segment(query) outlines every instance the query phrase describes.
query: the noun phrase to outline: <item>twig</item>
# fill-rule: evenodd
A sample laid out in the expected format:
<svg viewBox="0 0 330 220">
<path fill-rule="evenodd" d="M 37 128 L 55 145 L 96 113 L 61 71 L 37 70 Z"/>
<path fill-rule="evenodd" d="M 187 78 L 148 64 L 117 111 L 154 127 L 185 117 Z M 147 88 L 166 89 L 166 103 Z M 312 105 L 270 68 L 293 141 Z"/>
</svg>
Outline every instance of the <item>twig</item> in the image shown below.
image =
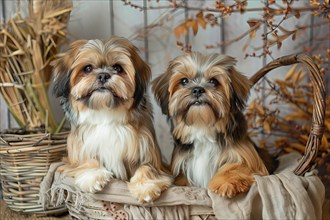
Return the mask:
<svg viewBox="0 0 330 220">
<path fill-rule="evenodd" d="M 24 90 L 24 88 L 25 90 L 24 85 L 20 85 L 13 83 L 0 83 L 0 87 L 15 87 L 15 88 Z"/>
<path fill-rule="evenodd" d="M 283 98 L 288 101 L 292 104 L 293 104 L 298 108 L 304 112 L 310 115 L 311 115 L 313 114 L 309 112 L 307 108 L 307 110 L 303 108 L 296 102 L 291 99 L 291 96 L 286 95 L 281 93 L 278 89 L 275 84 L 270 81 L 266 78 L 265 79 L 265 80 L 268 84 L 270 86 L 271 90 L 275 92 L 275 94 Z"/>
<path fill-rule="evenodd" d="M 146 10 L 150 10 L 169 9 L 183 9 L 185 8 L 192 11 L 203 11 L 210 12 L 221 13 L 219 9 L 215 8 L 205 7 L 205 8 L 190 6 L 185 6 L 184 4 L 180 4 L 172 5 L 171 4 L 164 6 L 156 6 L 158 7 L 151 6 L 143 7 L 145 6 L 134 4 L 127 0 L 121 0 L 124 4 L 130 6 L 135 9 L 139 9 L 141 11 Z M 318 7 L 314 6 L 310 7 L 302 7 L 292 8 L 292 10 L 299 11 L 311 11 L 318 10 Z M 244 12 L 257 12 L 264 11 L 264 9 L 262 8 L 245 8 Z M 237 9 L 232 9 L 231 13 L 238 13 L 236 12 L 242 13 L 242 11 Z M 236 6 L 236 4 L 232 5 L 227 7 L 232 7 Z M 248 1 L 243 1 L 246 2 Z"/>
<path fill-rule="evenodd" d="M 244 38 L 245 37 L 252 32 L 258 30 L 256 29 L 260 28 L 261 22 L 261 20 L 259 20 L 260 22 L 255 25 L 247 31 L 240 35 L 228 41 L 222 42 L 222 43 L 217 45 L 217 47 L 215 47 L 211 45 L 207 45 L 206 47 L 207 49 L 224 47 L 229 45 L 235 42 L 237 42 Z"/>
<path fill-rule="evenodd" d="M 57 128 L 56 129 L 54 133 L 57 133 L 61 131 L 66 121 L 66 117 L 64 116 L 61 121 Z"/>
</svg>

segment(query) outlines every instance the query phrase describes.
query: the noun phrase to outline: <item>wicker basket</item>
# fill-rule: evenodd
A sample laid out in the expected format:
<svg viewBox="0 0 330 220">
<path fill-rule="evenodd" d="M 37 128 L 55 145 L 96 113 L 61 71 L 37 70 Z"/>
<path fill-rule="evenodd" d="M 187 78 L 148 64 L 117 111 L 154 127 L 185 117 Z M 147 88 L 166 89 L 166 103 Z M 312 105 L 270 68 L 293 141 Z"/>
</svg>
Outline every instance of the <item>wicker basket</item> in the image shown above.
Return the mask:
<svg viewBox="0 0 330 220">
<path fill-rule="evenodd" d="M 0 134 L 0 163 L 1 179 L 3 198 L 9 208 L 15 211 L 26 213 L 33 213 L 38 215 L 59 214 L 65 212 L 66 208 L 64 205 L 52 207 L 46 210 L 38 203 L 39 199 L 39 188 L 44 176 L 45 176 L 51 163 L 58 161 L 60 161 L 66 152 L 66 142 L 68 131 L 55 134 L 36 133 L 30 134 L 12 134 L 8 133 L 4 134 Z"/>
<path fill-rule="evenodd" d="M 127 206 L 124 201 L 133 206 L 139 206 L 139 204 L 134 204 L 134 201 L 130 200 L 130 196 L 127 189 L 120 190 L 120 187 L 115 188 L 115 193 L 110 195 L 108 190 L 117 183 L 112 181 L 103 191 L 91 195 L 83 194 L 78 192 L 74 185 L 74 179 L 66 176 L 60 176 L 57 186 L 61 185 L 61 195 L 66 194 L 67 196 L 65 200 L 70 214 L 75 219 L 118 219 L 127 219 L 123 207 Z M 292 65 L 290 64 L 303 63 L 310 73 L 310 79 L 314 87 L 314 106 L 311 130 L 307 144 L 305 154 L 299 162 L 299 164 L 293 172 L 297 175 L 302 176 L 308 171 L 315 167 L 315 160 L 322 135 L 324 130 L 325 104 L 325 88 L 318 68 L 310 57 L 302 54 L 300 55 L 293 55 L 280 58 L 271 62 L 250 78 L 254 85 L 267 73 L 271 70 L 281 66 Z M 172 187 L 166 191 L 165 195 L 172 203 L 162 204 L 162 198 L 157 200 L 152 208 L 155 208 L 160 202 L 163 208 L 167 206 L 174 208 L 176 204 L 187 207 L 190 213 L 190 219 L 215 219 L 214 210 L 210 206 L 210 202 L 207 198 L 200 196 L 204 189 L 196 189 L 195 195 L 192 187 L 186 187 L 190 192 L 184 195 L 186 201 L 177 201 L 177 193 L 185 189 L 182 187 Z M 147 215 L 155 211 L 149 207 L 143 207 Z M 197 201 L 198 205 L 190 206 L 189 204 L 191 200 Z M 77 201 L 80 203 L 77 207 Z M 56 173 L 55 176 L 60 174 Z M 162 212 L 162 210 L 157 211 Z"/>
</svg>

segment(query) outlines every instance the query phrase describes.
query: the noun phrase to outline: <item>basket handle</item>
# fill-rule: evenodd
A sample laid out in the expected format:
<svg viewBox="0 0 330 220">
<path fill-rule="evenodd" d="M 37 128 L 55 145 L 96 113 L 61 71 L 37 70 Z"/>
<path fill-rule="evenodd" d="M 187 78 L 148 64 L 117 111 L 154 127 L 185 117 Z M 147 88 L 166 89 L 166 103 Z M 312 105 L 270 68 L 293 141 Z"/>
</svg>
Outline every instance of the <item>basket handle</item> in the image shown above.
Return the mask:
<svg viewBox="0 0 330 220">
<path fill-rule="evenodd" d="M 314 99 L 313 107 L 312 124 L 308 140 L 306 144 L 305 152 L 298 165 L 294 171 L 295 174 L 301 176 L 312 169 L 314 165 L 315 160 L 324 130 L 324 126 L 325 110 L 326 104 L 325 99 L 326 95 L 325 86 L 318 67 L 310 57 L 304 54 L 294 55 L 284 56 L 274 60 L 261 69 L 250 78 L 253 86 L 266 74 L 270 71 L 276 68 L 281 66 L 285 66 L 297 63 L 303 63 L 308 70 L 310 79 L 312 83 L 313 87 L 313 91 Z"/>
</svg>

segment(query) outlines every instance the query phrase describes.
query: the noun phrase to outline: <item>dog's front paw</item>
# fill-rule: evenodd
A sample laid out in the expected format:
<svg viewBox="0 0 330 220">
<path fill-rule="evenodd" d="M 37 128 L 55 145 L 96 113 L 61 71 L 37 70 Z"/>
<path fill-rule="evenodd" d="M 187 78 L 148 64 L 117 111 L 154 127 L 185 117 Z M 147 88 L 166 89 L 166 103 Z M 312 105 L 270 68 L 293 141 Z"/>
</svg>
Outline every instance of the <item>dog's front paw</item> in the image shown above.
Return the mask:
<svg viewBox="0 0 330 220">
<path fill-rule="evenodd" d="M 105 169 L 106 168 L 103 168 L 99 169 L 91 169 L 84 172 L 77 176 L 75 182 L 76 184 L 83 192 L 94 193 L 98 191 L 101 191 L 105 185 L 109 182 L 112 177 L 112 173 Z"/>
<path fill-rule="evenodd" d="M 160 184 L 154 183 L 151 181 L 146 181 L 144 182 L 132 182 L 128 183 L 128 188 L 135 198 L 137 198 L 140 203 L 150 203 L 156 199 L 160 196 L 163 189 L 162 188 Z"/>
<path fill-rule="evenodd" d="M 255 180 L 253 176 L 250 171 L 246 167 L 242 167 L 242 165 L 233 164 L 229 165 L 228 165 L 219 171 L 211 180 L 208 185 L 208 188 L 212 191 L 222 196 L 226 197 L 231 198 L 240 193 L 246 192 L 248 191 Z"/>
<path fill-rule="evenodd" d="M 140 203 L 150 203 L 159 197 L 162 191 L 166 190 L 172 183 L 173 179 L 169 176 L 162 172 L 157 170 L 149 165 L 143 165 L 138 168 L 128 184 L 128 187 L 133 196 L 137 198 Z"/>
<path fill-rule="evenodd" d="M 240 193 L 247 192 L 250 188 L 253 183 L 254 182 L 249 181 L 249 180 L 237 178 L 238 179 L 233 179 L 229 181 L 226 181 L 222 179 L 212 179 L 209 184 L 208 187 L 210 190 L 222 196 L 226 197 L 231 198 Z"/>
</svg>

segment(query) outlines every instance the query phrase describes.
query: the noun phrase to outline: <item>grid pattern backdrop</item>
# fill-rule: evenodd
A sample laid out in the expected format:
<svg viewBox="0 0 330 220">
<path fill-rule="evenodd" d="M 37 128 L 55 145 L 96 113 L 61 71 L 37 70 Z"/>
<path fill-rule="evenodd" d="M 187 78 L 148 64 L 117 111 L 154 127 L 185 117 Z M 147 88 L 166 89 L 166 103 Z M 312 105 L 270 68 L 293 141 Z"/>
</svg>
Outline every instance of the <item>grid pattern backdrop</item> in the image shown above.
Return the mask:
<svg viewBox="0 0 330 220">
<path fill-rule="evenodd" d="M 187 6 L 177 9 L 164 7 L 169 4 L 169 0 L 143 0 L 127 1 L 130 5 L 121 0 L 73 0 L 73 8 L 69 25 L 69 30 L 72 40 L 78 38 L 93 39 L 97 38 L 105 39 L 112 35 L 122 36 L 128 38 L 139 48 L 145 59 L 151 66 L 154 77 L 162 73 L 170 60 L 183 52 L 177 47 L 176 38 L 173 29 L 185 19 L 195 15 L 198 7 L 214 7 L 214 0 L 206 0 L 202 1 L 188 0 L 182 2 Z M 225 18 L 218 18 L 218 24 L 212 27 L 208 26 L 205 30 L 200 29 L 195 37 L 192 32 L 178 40 L 192 45 L 192 50 L 207 53 L 215 52 L 228 54 L 238 59 L 237 69 L 249 77 L 273 58 L 303 51 L 303 46 L 313 47 L 314 41 L 325 30 L 318 28 L 314 28 L 313 24 L 317 22 L 315 17 L 309 13 L 303 16 L 298 20 L 291 19 L 284 26 L 289 29 L 302 24 L 309 24 L 313 26 L 301 33 L 300 37 L 294 41 L 289 38 L 280 50 L 273 49 L 272 57 L 260 58 L 245 58 L 245 54 L 242 50 L 245 43 L 245 39 L 226 46 L 207 49 L 206 45 L 230 41 L 250 28 L 246 21 L 251 18 L 261 17 L 261 10 L 252 10 L 243 14 L 235 13 Z M 168 125 L 158 106 L 153 101 L 156 132 L 163 152 L 168 159 L 172 149 Z M 1 23 L 14 15 L 19 6 L 22 14 L 27 7 L 27 0 L 0 0 Z M 0 130 L 17 126 L 10 114 L 4 101 L 0 97 Z M 268 0 L 248 0 L 248 7 L 261 9 Z M 58 121 L 63 115 L 57 100 L 50 95 Z M 303 7 L 309 5 L 309 0 L 301 0 L 294 4 Z M 279 74 L 284 74 L 287 69 L 283 68 L 272 75 L 279 78 Z M 257 47 L 263 40 L 257 38 L 251 45 Z M 268 29 L 260 29 L 255 36 L 260 36 L 262 32 L 266 33 Z M 235 2 L 230 0 L 225 0 L 226 5 Z M 325 83 L 329 88 L 329 75 Z M 131 6 L 138 4 L 138 8 Z"/>
</svg>

